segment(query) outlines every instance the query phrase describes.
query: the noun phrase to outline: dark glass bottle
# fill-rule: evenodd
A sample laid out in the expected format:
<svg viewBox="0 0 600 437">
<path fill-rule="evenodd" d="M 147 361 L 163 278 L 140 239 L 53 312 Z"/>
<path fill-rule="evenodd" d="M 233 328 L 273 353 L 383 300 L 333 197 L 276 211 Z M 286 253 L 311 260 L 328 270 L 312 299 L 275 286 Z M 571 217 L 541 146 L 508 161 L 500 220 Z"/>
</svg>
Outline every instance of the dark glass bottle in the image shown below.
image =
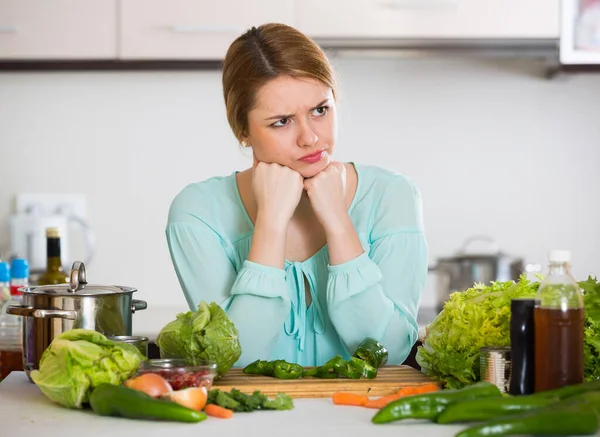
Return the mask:
<svg viewBox="0 0 600 437">
<path fill-rule="evenodd" d="M 524 395 L 534 393 L 535 387 L 535 335 L 534 310 L 537 300 L 524 298 L 511 300 L 510 340 L 511 344 L 511 374 L 509 388 L 509 393 L 513 395 Z"/>
<path fill-rule="evenodd" d="M 37 284 L 42 285 L 61 284 L 69 282 L 69 277 L 63 270 L 61 258 L 61 243 L 60 232 L 58 228 L 46 228 L 47 246 L 47 264 L 45 273 L 39 277 Z"/>
</svg>

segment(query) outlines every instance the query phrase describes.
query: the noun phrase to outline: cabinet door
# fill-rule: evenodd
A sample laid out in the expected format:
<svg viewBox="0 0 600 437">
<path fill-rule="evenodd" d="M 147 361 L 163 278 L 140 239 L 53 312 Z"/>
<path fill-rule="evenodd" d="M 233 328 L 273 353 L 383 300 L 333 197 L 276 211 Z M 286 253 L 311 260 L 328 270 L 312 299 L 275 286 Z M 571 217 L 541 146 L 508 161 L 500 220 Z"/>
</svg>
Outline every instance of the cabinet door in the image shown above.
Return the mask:
<svg viewBox="0 0 600 437">
<path fill-rule="evenodd" d="M 201 59 L 219 60 L 224 58 L 227 48 L 235 38 L 252 26 L 256 26 L 268 22 L 278 22 L 292 25 L 294 6 L 292 1 L 261 0 L 257 1 L 222 0 L 217 1 L 199 0 L 120 0 L 120 57 L 124 59 Z"/>
<path fill-rule="evenodd" d="M 299 29 L 313 37 L 332 38 L 525 38 L 559 38 L 559 0 L 326 0 L 301 0 L 296 3 L 296 21 Z"/>
<path fill-rule="evenodd" d="M 97 59 L 116 58 L 116 0 L 0 0 L 0 59 Z"/>
</svg>

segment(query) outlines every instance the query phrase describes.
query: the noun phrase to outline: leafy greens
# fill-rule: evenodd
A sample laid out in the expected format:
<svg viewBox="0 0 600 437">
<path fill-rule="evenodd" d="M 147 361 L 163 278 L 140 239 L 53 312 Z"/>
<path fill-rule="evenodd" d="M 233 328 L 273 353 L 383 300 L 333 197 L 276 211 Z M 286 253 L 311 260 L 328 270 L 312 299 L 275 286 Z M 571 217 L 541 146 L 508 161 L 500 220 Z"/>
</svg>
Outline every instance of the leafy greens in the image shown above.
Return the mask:
<svg viewBox="0 0 600 437">
<path fill-rule="evenodd" d="M 161 358 L 184 358 L 189 365 L 196 365 L 205 360 L 215 362 L 217 366 L 217 377 L 225 375 L 237 361 L 241 355 L 241 345 L 239 341 L 237 330 L 222 308 L 214 302 L 208 304 L 204 301 L 199 304 L 197 311 L 178 314 L 175 319 L 162 328 L 155 342 L 160 350 Z"/>
</svg>

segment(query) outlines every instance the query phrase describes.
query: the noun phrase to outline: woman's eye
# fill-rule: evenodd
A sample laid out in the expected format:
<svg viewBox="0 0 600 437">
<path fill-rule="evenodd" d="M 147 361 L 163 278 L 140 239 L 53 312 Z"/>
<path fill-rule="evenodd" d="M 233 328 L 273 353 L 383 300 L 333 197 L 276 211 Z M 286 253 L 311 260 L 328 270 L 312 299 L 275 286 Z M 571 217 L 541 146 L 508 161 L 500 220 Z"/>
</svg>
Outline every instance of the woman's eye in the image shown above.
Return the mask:
<svg viewBox="0 0 600 437">
<path fill-rule="evenodd" d="M 328 111 L 328 106 L 322 106 L 313 110 L 313 115 L 318 116 L 324 116 Z"/>
<path fill-rule="evenodd" d="M 283 127 L 289 123 L 290 119 L 288 118 L 285 118 L 281 119 L 272 124 L 273 127 Z"/>
</svg>

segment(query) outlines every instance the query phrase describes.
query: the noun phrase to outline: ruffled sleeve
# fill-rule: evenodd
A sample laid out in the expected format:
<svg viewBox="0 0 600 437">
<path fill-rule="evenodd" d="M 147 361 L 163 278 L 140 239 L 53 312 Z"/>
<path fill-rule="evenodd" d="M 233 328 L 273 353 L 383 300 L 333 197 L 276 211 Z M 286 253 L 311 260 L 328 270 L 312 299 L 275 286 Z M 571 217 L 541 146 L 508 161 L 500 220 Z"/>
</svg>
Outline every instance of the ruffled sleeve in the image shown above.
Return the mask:
<svg viewBox="0 0 600 437">
<path fill-rule="evenodd" d="M 389 351 L 389 364 L 400 364 L 405 360 L 417 338 L 418 331 L 417 318 L 418 304 L 425 285 L 428 261 L 427 248 L 421 216 L 421 203 L 419 193 L 409 181 L 399 175 L 395 180 L 389 183 L 379 202 L 373 206 L 373 222 L 369 247 L 362 255 L 346 263 L 329 267 L 327 290 L 327 304 L 330 318 L 348 351 L 352 351 L 365 337 L 372 337 L 382 342 Z"/>
</svg>

